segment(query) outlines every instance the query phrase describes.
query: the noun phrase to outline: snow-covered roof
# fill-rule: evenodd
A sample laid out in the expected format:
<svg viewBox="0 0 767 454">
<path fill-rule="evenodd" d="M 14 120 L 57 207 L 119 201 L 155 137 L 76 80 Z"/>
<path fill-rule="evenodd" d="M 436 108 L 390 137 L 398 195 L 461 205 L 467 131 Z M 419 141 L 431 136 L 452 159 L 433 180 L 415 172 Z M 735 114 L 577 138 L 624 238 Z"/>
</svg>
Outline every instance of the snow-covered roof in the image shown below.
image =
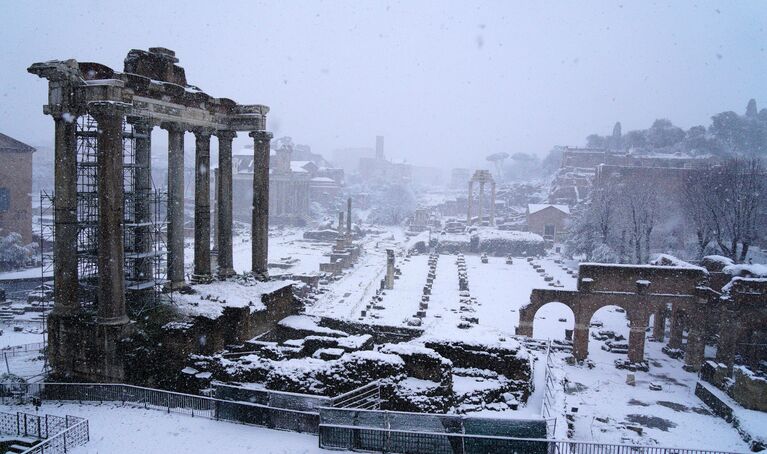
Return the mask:
<svg viewBox="0 0 767 454">
<path fill-rule="evenodd" d="M 309 181 L 316 182 L 322 182 L 333 183 L 336 181 L 331 178 L 325 177 L 316 177 L 314 178 L 313 178 Z"/>
<path fill-rule="evenodd" d="M 528 204 L 528 210 L 530 214 L 532 214 L 550 207 L 552 207 L 566 214 L 570 214 L 570 210 L 567 205 L 547 204 Z"/>
</svg>

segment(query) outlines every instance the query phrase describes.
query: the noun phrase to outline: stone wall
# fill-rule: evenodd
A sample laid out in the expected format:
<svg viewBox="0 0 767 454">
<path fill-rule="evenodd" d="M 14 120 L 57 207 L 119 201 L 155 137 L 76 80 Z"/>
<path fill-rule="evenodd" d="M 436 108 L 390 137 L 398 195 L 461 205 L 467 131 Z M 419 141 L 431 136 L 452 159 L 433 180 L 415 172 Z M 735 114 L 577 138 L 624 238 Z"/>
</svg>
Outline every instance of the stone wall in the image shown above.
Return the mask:
<svg viewBox="0 0 767 454">
<path fill-rule="evenodd" d="M 32 153 L 26 152 L 22 153 L 16 152 L 0 152 L 0 187 L 9 191 L 10 205 L 8 211 L 0 211 L 0 235 L 6 235 L 11 232 L 16 232 L 22 235 L 22 239 L 25 244 L 32 241 L 32 206 L 31 202 L 32 182 Z"/>
<path fill-rule="evenodd" d="M 705 285 L 708 278 L 706 271 L 701 268 L 685 268 L 681 267 L 638 265 L 594 264 L 580 264 L 579 268 L 578 287 L 579 291 L 589 290 L 584 287 L 584 279 L 592 279 L 587 281 L 591 291 L 628 292 L 637 292 L 637 282 L 642 280 L 651 282 L 646 293 L 681 295 L 690 295 L 695 294 L 695 288 L 699 285 Z"/>
</svg>

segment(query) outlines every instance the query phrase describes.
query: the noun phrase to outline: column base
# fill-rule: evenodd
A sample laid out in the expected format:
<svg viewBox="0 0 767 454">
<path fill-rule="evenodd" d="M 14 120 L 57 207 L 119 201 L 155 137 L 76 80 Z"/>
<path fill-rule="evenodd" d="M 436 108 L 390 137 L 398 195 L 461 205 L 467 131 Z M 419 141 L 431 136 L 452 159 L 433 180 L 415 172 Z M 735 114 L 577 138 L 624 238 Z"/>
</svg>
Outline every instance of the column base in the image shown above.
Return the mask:
<svg viewBox="0 0 767 454">
<path fill-rule="evenodd" d="M 122 316 L 114 317 L 105 317 L 97 316 L 95 320 L 97 324 L 102 325 L 122 325 L 130 323 L 130 320 L 126 314 Z"/>
<path fill-rule="evenodd" d="M 217 275 L 219 279 L 224 279 L 235 276 L 237 274 L 235 270 L 232 268 L 219 268 L 217 271 Z"/>
<path fill-rule="evenodd" d="M 194 284 L 208 284 L 212 282 L 213 278 L 211 274 L 193 274 L 191 278 L 191 283 Z"/>
<path fill-rule="evenodd" d="M 179 292 L 183 293 L 187 292 L 191 290 L 189 286 L 185 281 L 181 281 L 171 282 L 167 282 L 163 290 L 165 292 Z"/>
<path fill-rule="evenodd" d="M 252 274 L 253 276 L 256 280 L 264 282 L 269 281 L 270 277 L 268 271 L 253 271 Z"/>
</svg>

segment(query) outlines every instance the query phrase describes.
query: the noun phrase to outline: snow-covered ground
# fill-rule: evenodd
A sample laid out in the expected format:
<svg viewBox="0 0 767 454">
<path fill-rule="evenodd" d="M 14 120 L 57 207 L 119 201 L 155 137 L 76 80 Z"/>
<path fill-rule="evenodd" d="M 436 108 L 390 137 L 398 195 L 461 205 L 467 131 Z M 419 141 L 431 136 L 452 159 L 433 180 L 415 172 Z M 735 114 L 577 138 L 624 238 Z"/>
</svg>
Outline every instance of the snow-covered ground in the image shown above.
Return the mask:
<svg viewBox="0 0 767 454">
<path fill-rule="evenodd" d="M 148 410 L 115 404 L 60 404 L 42 403 L 39 414 L 72 415 L 87 418 L 89 422 L 90 440 L 87 444 L 70 451 L 75 454 L 118 453 L 179 453 L 198 454 L 218 452 L 223 453 L 272 453 L 276 454 L 301 453 L 307 454 L 330 452 L 319 449 L 317 436 L 223 422 L 154 410 Z M 0 411 L 9 412 L 23 411 L 35 414 L 34 407 L 0 406 Z"/>
</svg>

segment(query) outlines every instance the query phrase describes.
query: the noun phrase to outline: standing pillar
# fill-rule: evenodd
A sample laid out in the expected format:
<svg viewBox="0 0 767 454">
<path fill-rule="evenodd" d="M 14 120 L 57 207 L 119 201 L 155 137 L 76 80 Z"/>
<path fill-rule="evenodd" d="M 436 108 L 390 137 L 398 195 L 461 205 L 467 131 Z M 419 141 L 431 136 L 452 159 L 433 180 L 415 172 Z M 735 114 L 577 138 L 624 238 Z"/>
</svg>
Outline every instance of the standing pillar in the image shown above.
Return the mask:
<svg viewBox="0 0 767 454">
<path fill-rule="evenodd" d="M 53 201 L 54 217 L 53 267 L 54 283 L 54 312 L 63 315 L 70 315 L 79 310 L 78 288 L 77 239 L 78 224 L 77 219 L 77 173 L 76 118 L 65 111 L 53 115 L 55 126 L 55 148 L 54 181 L 55 189 Z"/>
<path fill-rule="evenodd" d="M 219 159 L 217 185 L 218 200 L 217 225 L 218 273 L 219 277 L 224 278 L 234 275 L 233 262 L 232 220 L 232 140 L 237 134 L 233 131 L 219 131 L 217 135 L 219 143 Z"/>
<path fill-rule="evenodd" d="M 573 356 L 578 362 L 587 359 L 588 355 L 589 331 L 589 326 L 581 323 L 576 318 L 573 336 Z"/>
<path fill-rule="evenodd" d="M 395 255 L 393 249 L 386 249 L 387 257 L 387 265 L 385 278 L 384 283 L 384 289 L 393 289 L 394 285 L 395 263 Z"/>
<path fill-rule="evenodd" d="M 692 326 L 688 333 L 687 344 L 684 361 L 685 361 L 684 369 L 688 371 L 698 371 L 703 364 L 705 353 L 705 337 L 700 326 Z"/>
<path fill-rule="evenodd" d="M 151 138 L 152 124 L 146 119 L 133 117 L 127 120 L 133 125 L 133 135 L 135 142 L 134 202 L 134 220 L 137 225 L 135 229 L 134 250 L 138 258 L 135 262 L 134 276 L 136 281 L 143 281 L 154 280 L 154 265 L 151 253 L 153 249 L 152 218 L 151 202 L 152 197 L 151 162 Z M 149 288 L 142 292 L 147 293 L 153 292 L 153 288 Z"/>
<path fill-rule="evenodd" d="M 123 152 L 123 113 L 118 106 L 110 104 L 92 106 L 90 114 L 98 121 L 97 156 L 98 206 L 99 210 L 97 262 L 98 268 L 98 300 L 97 321 L 101 324 L 115 325 L 128 323 L 125 300 L 123 227 L 124 219 Z"/>
<path fill-rule="evenodd" d="M 350 196 L 347 200 L 347 235 L 350 239 L 352 235 L 352 200 Z"/>
<path fill-rule="evenodd" d="M 339 237 L 343 235 L 344 218 L 344 214 L 343 211 L 339 211 L 338 214 L 338 224 L 337 228 Z"/>
<path fill-rule="evenodd" d="M 678 350 L 682 348 L 684 326 L 683 317 L 684 319 L 683 312 L 673 307 L 672 312 L 670 334 L 668 345 L 669 348 Z"/>
<path fill-rule="evenodd" d="M 199 128 L 194 131 L 196 140 L 195 177 L 195 226 L 194 233 L 195 237 L 194 246 L 194 271 L 193 280 L 199 284 L 211 281 L 210 236 L 210 144 L 212 130 L 204 128 Z"/>
<path fill-rule="evenodd" d="M 645 321 L 647 317 L 642 317 L 642 320 L 630 320 L 630 327 L 628 343 L 628 360 L 632 363 L 638 363 L 644 361 L 644 352 L 646 332 L 647 326 Z"/>
<path fill-rule="evenodd" d="M 734 363 L 736 351 L 737 342 L 743 328 L 740 321 L 737 317 L 737 313 L 731 310 L 724 308 L 721 313 L 721 321 L 719 331 L 719 337 L 717 345 L 716 362 L 725 364 L 730 371 Z"/>
<path fill-rule="evenodd" d="M 496 191 L 496 183 L 492 181 L 491 186 L 491 194 L 490 217 L 490 226 L 494 226 L 495 224 L 495 213 Z"/>
<path fill-rule="evenodd" d="M 480 181 L 479 187 L 478 202 L 478 225 L 482 226 L 483 220 L 483 213 L 484 191 L 484 181 Z"/>
<path fill-rule="evenodd" d="M 468 184 L 467 210 L 467 226 L 471 225 L 472 219 L 472 210 L 473 188 L 473 182 L 471 179 Z"/>
<path fill-rule="evenodd" d="M 254 131 L 249 134 L 254 140 L 254 167 L 252 221 L 252 230 L 251 234 L 252 244 L 252 271 L 256 278 L 263 280 L 268 280 L 268 227 L 269 205 L 269 160 L 271 132 L 263 131 Z"/>
<path fill-rule="evenodd" d="M 175 123 L 164 123 L 160 126 L 168 132 L 168 210 L 167 245 L 168 253 L 167 270 L 170 289 L 174 290 L 186 287 L 184 272 L 184 137 L 185 129 L 182 125 Z"/>
<path fill-rule="evenodd" d="M 667 309 L 664 303 L 654 314 L 653 327 L 653 337 L 656 342 L 663 342 L 665 338 L 665 329 L 666 313 Z"/>
</svg>

